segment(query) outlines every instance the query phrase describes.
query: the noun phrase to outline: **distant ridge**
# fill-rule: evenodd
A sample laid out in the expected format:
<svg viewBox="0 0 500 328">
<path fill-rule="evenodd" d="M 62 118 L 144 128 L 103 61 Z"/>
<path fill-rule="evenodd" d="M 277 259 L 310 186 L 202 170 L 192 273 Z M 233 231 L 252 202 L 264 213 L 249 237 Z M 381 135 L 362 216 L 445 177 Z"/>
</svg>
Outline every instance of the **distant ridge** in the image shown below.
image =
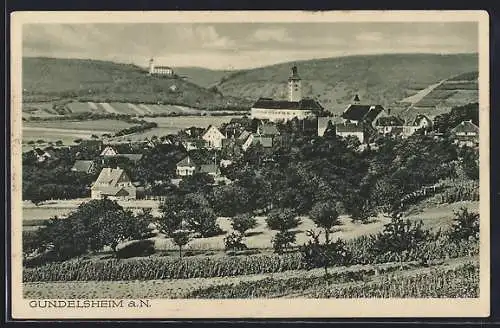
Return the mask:
<svg viewBox="0 0 500 328">
<path fill-rule="evenodd" d="M 169 78 L 152 76 L 148 76 L 145 69 L 132 64 L 124 64 L 98 60 L 49 58 L 41 57 L 24 57 L 23 62 L 23 101 L 47 101 L 61 99 L 71 99 L 86 102 L 118 102 L 141 103 L 157 103 L 174 104 L 207 109 L 236 106 L 248 106 L 248 102 L 243 102 L 233 97 L 226 97 L 215 90 L 209 90 L 185 79 L 177 77 Z M 176 88 L 171 88 L 174 84 Z"/>
</svg>

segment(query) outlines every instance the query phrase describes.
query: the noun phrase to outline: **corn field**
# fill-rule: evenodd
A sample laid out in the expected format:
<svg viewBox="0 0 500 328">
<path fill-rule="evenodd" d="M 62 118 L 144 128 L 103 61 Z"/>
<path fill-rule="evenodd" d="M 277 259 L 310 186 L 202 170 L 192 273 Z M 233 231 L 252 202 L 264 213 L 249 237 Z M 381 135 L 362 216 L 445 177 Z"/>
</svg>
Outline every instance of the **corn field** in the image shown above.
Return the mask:
<svg viewBox="0 0 500 328">
<path fill-rule="evenodd" d="M 458 298 L 477 298 L 479 294 L 479 265 L 468 263 L 454 269 L 436 270 L 411 276 L 395 276 L 388 274 L 379 279 L 366 282 L 373 275 L 368 272 L 346 272 L 334 275 L 326 279 L 322 277 L 306 278 L 274 279 L 270 278 L 258 281 L 214 286 L 194 291 L 188 297 L 199 298 L 272 298 L 288 296 L 314 298 Z M 337 286 L 343 283 L 351 283 L 346 286 Z"/>
<path fill-rule="evenodd" d="M 276 255 L 253 255 L 241 257 L 211 257 L 201 258 L 197 257 L 178 259 L 156 257 L 128 260 L 78 261 L 71 261 L 59 263 L 53 263 L 34 268 L 25 268 L 23 274 L 23 282 L 72 281 L 104 281 L 137 280 L 176 279 L 220 277 L 279 272 L 304 269 L 300 254 L 296 253 L 282 256 Z"/>
<path fill-rule="evenodd" d="M 263 254 L 238 257 L 188 257 L 181 260 L 175 258 L 155 257 L 121 260 L 114 259 L 97 261 L 83 260 L 77 260 L 58 263 L 52 263 L 33 268 L 24 268 L 23 275 L 23 282 L 76 281 L 104 281 L 137 280 L 176 279 L 219 277 L 280 272 L 305 269 L 305 265 L 299 253 L 292 253 L 284 255 L 268 254 Z M 365 236 L 353 240 L 346 243 L 347 250 L 352 254 L 352 264 L 369 264 L 394 262 L 427 261 L 479 255 L 479 245 L 477 241 L 463 241 L 456 243 L 443 238 L 421 244 L 417 247 L 401 254 L 396 253 L 374 254 L 370 251 L 372 243 L 370 237 Z"/>
<path fill-rule="evenodd" d="M 389 276 L 379 281 L 345 287 L 336 287 L 319 289 L 310 294 L 306 297 L 319 298 L 475 298 L 479 297 L 479 268 L 478 264 L 466 264 L 458 268 L 451 270 L 433 270 L 429 273 L 424 273 L 413 276 L 403 277 L 393 277 Z"/>
<path fill-rule="evenodd" d="M 374 254 L 372 250 L 373 240 L 368 236 L 364 236 L 347 242 L 346 246 L 356 264 L 368 264 L 394 262 L 421 261 L 424 260 L 429 261 L 441 259 L 446 259 L 470 256 L 474 256 L 479 254 L 479 243 L 476 241 L 463 240 L 459 242 L 452 242 L 443 236 L 435 240 L 419 244 L 418 246 L 402 253 L 396 253 Z"/>
</svg>

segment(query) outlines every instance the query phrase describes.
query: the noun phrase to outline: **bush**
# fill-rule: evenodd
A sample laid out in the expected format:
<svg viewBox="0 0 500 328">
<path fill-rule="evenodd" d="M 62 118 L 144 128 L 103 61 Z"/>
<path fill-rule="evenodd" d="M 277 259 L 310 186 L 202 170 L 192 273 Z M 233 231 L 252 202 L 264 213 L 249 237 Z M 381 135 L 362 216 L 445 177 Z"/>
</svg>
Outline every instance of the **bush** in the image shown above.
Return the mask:
<svg viewBox="0 0 500 328">
<path fill-rule="evenodd" d="M 385 225 L 383 231 L 372 237 L 374 242 L 372 246 L 371 252 L 375 254 L 398 253 L 408 250 L 429 239 L 431 235 L 430 232 L 424 229 L 422 221 L 416 222 L 412 222 L 409 220 L 404 220 L 397 214 L 391 221 Z"/>
<path fill-rule="evenodd" d="M 289 231 L 290 230 L 285 230 L 283 231 L 278 231 L 272 240 L 273 248 L 276 253 L 281 254 L 291 247 L 294 242 L 295 242 L 296 238 L 295 232 Z"/>
<path fill-rule="evenodd" d="M 345 243 L 339 238 L 336 242 L 328 241 L 323 244 L 319 243 L 319 237 L 320 233 L 315 233 L 309 230 L 306 234 L 312 238 L 307 243 L 300 247 L 300 252 L 301 252 L 303 261 L 308 269 L 323 267 L 326 275 L 328 274 L 327 267 L 334 265 L 345 265 L 350 263 L 350 256 L 347 251 Z"/>
<path fill-rule="evenodd" d="M 243 237 L 242 234 L 233 232 L 224 238 L 224 242 L 226 251 L 238 251 L 247 249 L 247 247 L 242 241 Z"/>
<path fill-rule="evenodd" d="M 466 240 L 472 238 L 478 240 L 479 238 L 479 213 L 473 212 L 469 212 L 467 208 L 463 207 L 459 211 L 454 213 L 455 215 L 454 221 L 452 226 L 449 232 L 449 236 L 451 240 L 456 241 Z"/>
<path fill-rule="evenodd" d="M 155 252 L 155 244 L 153 240 L 146 239 L 142 240 L 133 241 L 120 248 L 117 249 L 116 253 L 116 257 L 120 259 L 130 258 L 132 257 L 149 256 Z"/>
</svg>

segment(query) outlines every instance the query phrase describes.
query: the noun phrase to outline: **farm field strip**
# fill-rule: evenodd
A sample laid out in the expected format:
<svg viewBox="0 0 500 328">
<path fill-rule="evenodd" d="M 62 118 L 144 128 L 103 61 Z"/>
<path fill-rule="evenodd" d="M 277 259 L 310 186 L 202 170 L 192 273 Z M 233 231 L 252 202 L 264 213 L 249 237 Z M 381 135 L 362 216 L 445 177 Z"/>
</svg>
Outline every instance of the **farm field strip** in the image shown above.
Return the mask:
<svg viewBox="0 0 500 328">
<path fill-rule="evenodd" d="M 88 102 L 89 108 L 94 111 L 98 110 L 98 106 L 94 103 L 92 102 Z"/>
<path fill-rule="evenodd" d="M 109 103 L 99 103 L 100 106 L 107 112 L 113 114 L 119 114 L 119 112 L 112 107 Z"/>
<path fill-rule="evenodd" d="M 129 103 L 128 102 L 128 107 L 135 111 L 135 112 L 140 115 L 144 115 L 147 113 L 144 110 L 133 104 Z"/>
<path fill-rule="evenodd" d="M 112 131 L 106 130 L 85 130 L 69 129 L 57 128 L 43 127 L 23 126 L 23 131 L 45 132 L 57 134 L 81 135 L 102 134 L 109 133 Z"/>
<path fill-rule="evenodd" d="M 197 278 L 138 281 L 93 281 L 83 282 L 36 282 L 23 284 L 23 293 L 25 298 L 126 298 L 130 297 L 141 298 L 186 298 L 195 291 L 217 286 L 237 286 L 243 283 L 249 283 L 264 282 L 270 279 L 277 281 L 282 281 L 286 284 L 286 280 L 295 279 L 316 279 L 324 275 L 323 269 L 315 269 L 311 270 L 293 270 L 276 273 L 255 274 L 230 277 Z M 399 263 L 397 265 L 408 265 L 404 271 L 395 271 L 377 276 L 372 276 L 371 282 L 381 281 L 389 276 L 396 277 L 410 277 L 430 272 L 431 268 L 414 267 L 415 263 Z M 349 267 L 334 267 L 329 270 L 330 274 L 340 274 L 350 272 L 370 271 L 375 268 L 388 270 L 395 264 L 382 264 L 380 265 L 357 265 Z M 432 267 L 442 270 L 452 270 L 458 268 L 471 258 L 451 259 L 442 264 Z M 338 288 L 361 284 L 358 282 L 352 283 L 335 283 L 328 286 Z M 310 290 L 306 289 L 293 295 L 285 295 L 289 297 L 306 297 Z"/>
<path fill-rule="evenodd" d="M 147 105 L 143 104 L 139 104 L 138 106 L 150 114 L 154 114 L 154 111 L 150 109 Z"/>
</svg>

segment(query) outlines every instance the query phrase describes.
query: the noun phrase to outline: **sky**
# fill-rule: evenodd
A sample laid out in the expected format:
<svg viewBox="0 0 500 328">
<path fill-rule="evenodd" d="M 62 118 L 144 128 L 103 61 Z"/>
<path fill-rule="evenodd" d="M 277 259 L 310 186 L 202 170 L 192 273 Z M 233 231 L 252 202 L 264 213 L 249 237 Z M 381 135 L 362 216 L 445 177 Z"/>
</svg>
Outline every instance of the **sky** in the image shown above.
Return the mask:
<svg viewBox="0 0 500 328">
<path fill-rule="evenodd" d="M 149 59 L 154 57 L 156 64 L 177 67 L 197 66 L 213 69 L 242 69 L 263 66 L 290 61 L 364 54 L 405 53 L 478 53 L 478 28 L 475 22 L 451 22 L 441 23 L 435 22 L 415 23 L 360 22 L 354 23 L 338 22 L 336 23 L 205 23 L 201 24 L 179 23 L 159 23 L 37 24 L 27 24 L 23 26 L 23 56 L 37 56 L 63 58 L 79 58 L 105 60 L 146 66 Z"/>
</svg>

